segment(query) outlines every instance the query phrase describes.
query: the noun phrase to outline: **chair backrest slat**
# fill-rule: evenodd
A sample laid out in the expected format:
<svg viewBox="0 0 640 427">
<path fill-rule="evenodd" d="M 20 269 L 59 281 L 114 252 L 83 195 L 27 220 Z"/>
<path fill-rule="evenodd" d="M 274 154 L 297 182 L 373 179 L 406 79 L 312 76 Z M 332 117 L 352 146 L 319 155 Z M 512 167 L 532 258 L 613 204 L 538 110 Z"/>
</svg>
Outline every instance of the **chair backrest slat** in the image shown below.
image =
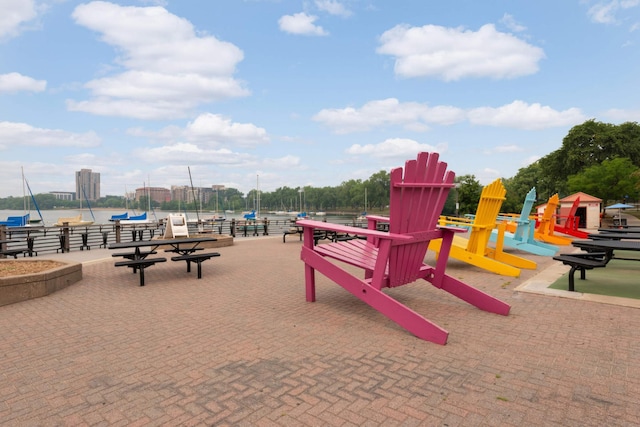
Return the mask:
<svg viewBox="0 0 640 427">
<path fill-rule="evenodd" d="M 398 168 L 391 171 L 390 186 L 390 201 L 389 232 L 402 234 L 415 233 L 436 230 L 439 218 L 450 190 L 454 185 L 455 174 L 451 171 L 447 171 L 447 163 L 439 161 L 438 153 L 419 153 L 417 160 L 406 161 L 404 169 Z M 389 286 L 397 286 L 415 281 L 419 274 L 429 243 L 428 239 L 418 239 L 408 243 L 394 246 L 391 250 L 388 267 Z"/>
<path fill-rule="evenodd" d="M 546 206 L 543 213 L 538 229 L 538 233 L 545 235 L 549 235 L 553 234 L 555 227 L 555 221 L 554 216 L 556 212 L 557 208 L 559 204 L 559 197 L 557 193 L 549 198 Z"/>
<path fill-rule="evenodd" d="M 497 222 L 497 218 L 503 203 L 506 198 L 506 190 L 500 178 L 483 188 L 467 245 L 467 250 L 478 255 L 483 255 L 487 247 L 492 231 L 496 226 Z"/>
<path fill-rule="evenodd" d="M 514 237 L 518 240 L 523 240 L 528 233 L 531 229 L 531 222 L 530 217 L 532 209 L 536 199 L 536 188 L 534 187 L 527 193 L 521 212 L 520 217 L 518 221 L 517 227 L 514 233 Z"/>
</svg>

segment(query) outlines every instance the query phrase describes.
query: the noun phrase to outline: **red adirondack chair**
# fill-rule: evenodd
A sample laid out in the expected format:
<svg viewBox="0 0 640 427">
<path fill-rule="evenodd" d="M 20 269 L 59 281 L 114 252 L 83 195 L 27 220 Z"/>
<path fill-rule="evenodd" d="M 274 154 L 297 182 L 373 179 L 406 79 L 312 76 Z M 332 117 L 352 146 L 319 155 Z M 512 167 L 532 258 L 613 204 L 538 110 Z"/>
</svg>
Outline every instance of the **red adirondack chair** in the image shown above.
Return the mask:
<svg viewBox="0 0 640 427">
<path fill-rule="evenodd" d="M 574 201 L 571 208 L 566 216 L 562 216 L 558 215 L 556 216 L 559 222 L 559 223 L 555 225 L 554 230 L 558 232 L 576 237 L 583 239 L 587 239 L 590 234 L 579 230 L 579 225 L 580 217 L 577 216 L 576 213 L 580 203 L 580 199 L 578 196 Z"/>
<path fill-rule="evenodd" d="M 390 217 L 367 216 L 368 224 L 366 229 L 310 220 L 301 220 L 296 223 L 304 228 L 304 242 L 301 253 L 301 258 L 305 264 L 306 300 L 310 302 L 315 301 L 315 270 L 319 271 L 363 301 L 418 337 L 440 344 L 446 344 L 448 332 L 383 292 L 384 287 L 397 287 L 423 279 L 435 286 L 481 309 L 503 315 L 508 315 L 510 309 L 509 305 L 446 274 L 445 269 L 454 233 L 463 230 L 437 227 L 438 220 L 449 191 L 453 184 L 455 173 L 447 170 L 447 164 L 440 161 L 437 153 L 419 153 L 416 160 L 407 161 L 404 168 L 392 169 L 390 177 Z M 314 230 L 326 230 L 353 235 L 366 236 L 367 240 L 358 239 L 314 245 Z M 430 240 L 442 238 L 442 246 L 435 267 L 423 263 Z M 342 262 L 364 269 L 363 278 L 358 278 L 336 261 Z M 388 223 L 388 232 L 377 230 L 379 223 Z"/>
</svg>

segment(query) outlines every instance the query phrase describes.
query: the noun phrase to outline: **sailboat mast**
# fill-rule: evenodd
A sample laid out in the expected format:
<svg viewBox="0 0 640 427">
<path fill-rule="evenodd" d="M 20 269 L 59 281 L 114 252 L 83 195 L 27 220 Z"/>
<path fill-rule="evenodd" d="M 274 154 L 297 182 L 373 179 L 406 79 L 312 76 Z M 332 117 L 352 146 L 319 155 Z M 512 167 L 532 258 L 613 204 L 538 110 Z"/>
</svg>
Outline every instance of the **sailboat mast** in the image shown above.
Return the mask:
<svg viewBox="0 0 640 427">
<path fill-rule="evenodd" d="M 23 193 L 23 211 L 26 212 L 27 210 L 27 205 L 25 187 L 25 181 L 23 167 L 21 166 L 22 181 Z"/>
<path fill-rule="evenodd" d="M 200 220 L 199 215 L 198 208 L 196 200 L 196 196 L 195 191 L 193 184 L 192 177 L 189 165 L 188 168 L 188 169 L 190 181 L 192 192 L 194 199 L 194 205 L 196 209 L 196 213 L 198 224 L 200 224 Z"/>
<path fill-rule="evenodd" d="M 260 215 L 260 200 L 259 181 L 259 175 L 257 175 L 256 182 L 256 190 L 257 206 L 257 210 L 256 217 L 257 219 Z"/>
</svg>

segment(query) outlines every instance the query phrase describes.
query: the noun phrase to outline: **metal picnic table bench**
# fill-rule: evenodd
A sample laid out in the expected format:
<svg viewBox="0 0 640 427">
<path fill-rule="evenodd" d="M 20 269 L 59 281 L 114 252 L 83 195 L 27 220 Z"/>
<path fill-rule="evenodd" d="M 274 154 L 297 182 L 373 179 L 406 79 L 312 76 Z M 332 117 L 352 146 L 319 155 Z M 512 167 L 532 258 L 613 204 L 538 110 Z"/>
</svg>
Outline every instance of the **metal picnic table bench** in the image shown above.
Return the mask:
<svg viewBox="0 0 640 427">
<path fill-rule="evenodd" d="M 579 270 L 581 274 L 581 279 L 585 280 L 585 271 L 589 269 L 600 268 L 604 268 L 613 259 L 633 261 L 640 261 L 640 258 L 634 258 L 618 257 L 614 256 L 614 251 L 618 250 L 635 251 L 640 251 L 640 241 L 603 240 L 577 240 L 572 242 L 572 245 L 585 251 L 585 253 L 567 253 L 554 256 L 553 259 L 571 267 L 568 280 L 569 282 L 568 291 L 574 291 L 574 277 L 575 271 Z"/>
<path fill-rule="evenodd" d="M 165 252 L 174 252 L 180 254 L 171 258 L 172 261 L 186 261 L 187 265 L 187 272 L 191 272 L 190 265 L 191 261 L 197 263 L 198 267 L 198 280 L 202 277 L 201 263 L 209 258 L 220 256 L 218 252 L 198 253 L 194 253 L 204 248 L 198 246 L 200 243 L 217 241 L 217 238 L 207 237 L 193 238 L 158 239 L 152 240 L 115 243 L 109 245 L 109 249 L 135 249 L 131 252 L 116 253 L 112 255 L 125 258 L 125 260 L 116 262 L 114 266 L 118 267 L 122 266 L 132 268 L 134 273 L 139 269 L 140 277 L 140 286 L 144 286 L 144 269 L 158 263 L 167 261 L 165 257 L 149 258 L 147 257 L 157 253 L 156 248 L 167 245 L 172 247 L 170 249 L 166 249 Z M 142 248 L 151 248 L 143 251 Z"/>
</svg>

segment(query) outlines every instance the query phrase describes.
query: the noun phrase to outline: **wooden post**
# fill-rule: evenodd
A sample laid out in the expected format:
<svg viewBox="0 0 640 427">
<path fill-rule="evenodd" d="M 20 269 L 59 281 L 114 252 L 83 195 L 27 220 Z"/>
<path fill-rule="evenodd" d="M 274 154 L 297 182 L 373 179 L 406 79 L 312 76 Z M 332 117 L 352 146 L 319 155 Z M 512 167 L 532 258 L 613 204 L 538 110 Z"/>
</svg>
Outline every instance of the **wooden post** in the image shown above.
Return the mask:
<svg viewBox="0 0 640 427">
<path fill-rule="evenodd" d="M 68 253 L 70 250 L 70 232 L 69 223 L 64 221 L 63 226 L 64 246 L 63 251 Z"/>
<path fill-rule="evenodd" d="M 0 240 L 6 240 L 6 226 L 4 225 L 0 225 Z M 6 244 L 4 243 L 3 242 L 0 246 L 0 251 L 4 251 L 6 248 Z M 4 255 L 0 255 L 0 258 L 6 258 L 6 256 Z"/>
<path fill-rule="evenodd" d="M 121 241 L 121 228 L 120 220 L 116 220 L 115 230 L 116 234 L 116 243 L 120 243 Z"/>
</svg>

